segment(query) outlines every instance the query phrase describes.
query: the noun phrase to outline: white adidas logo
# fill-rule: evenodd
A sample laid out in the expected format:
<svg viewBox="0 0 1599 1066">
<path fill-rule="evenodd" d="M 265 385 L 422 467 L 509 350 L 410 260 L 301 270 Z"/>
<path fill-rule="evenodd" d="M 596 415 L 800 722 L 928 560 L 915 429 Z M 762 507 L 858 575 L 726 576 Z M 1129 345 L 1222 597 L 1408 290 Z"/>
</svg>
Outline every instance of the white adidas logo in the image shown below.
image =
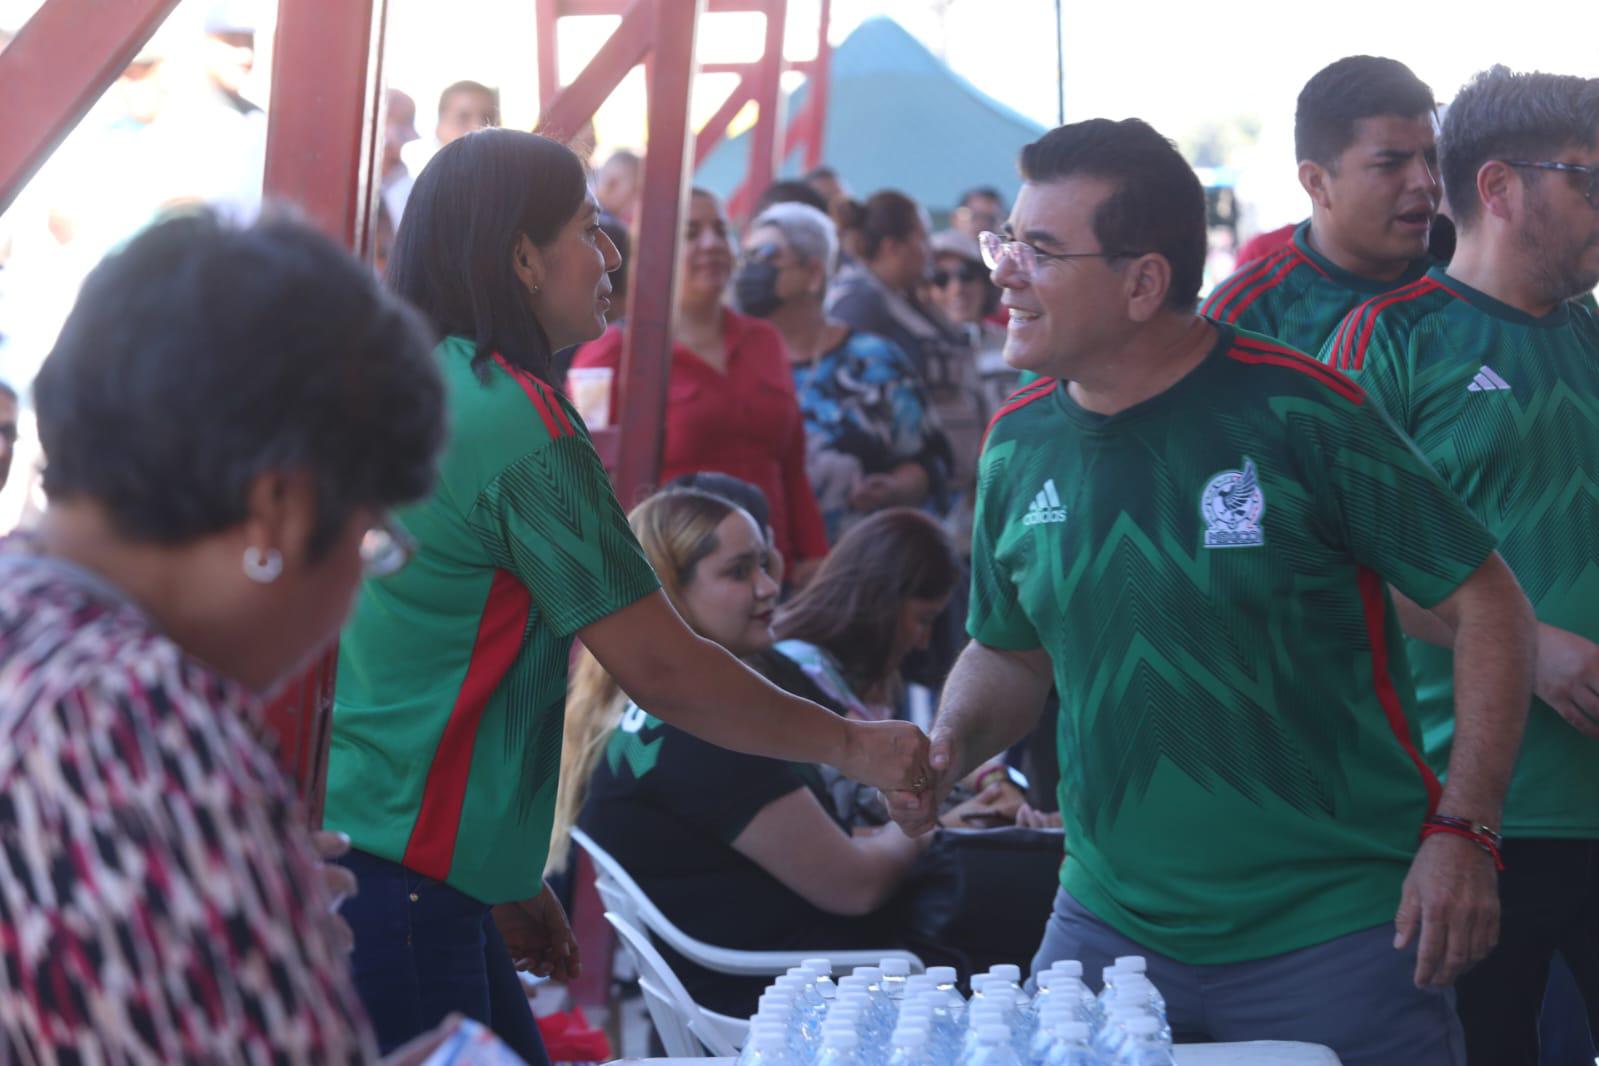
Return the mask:
<svg viewBox="0 0 1599 1066">
<path fill-rule="evenodd" d="M 1053 479 L 1048 479 L 1036 496 L 1023 520 L 1024 527 L 1048 523 L 1058 523 L 1066 521 L 1067 513 L 1061 503 Z"/>
<path fill-rule="evenodd" d="M 1511 385 L 1486 364 L 1481 367 L 1468 387 L 1468 392 L 1498 391 L 1502 390 L 1507 391 L 1511 390 Z"/>
</svg>

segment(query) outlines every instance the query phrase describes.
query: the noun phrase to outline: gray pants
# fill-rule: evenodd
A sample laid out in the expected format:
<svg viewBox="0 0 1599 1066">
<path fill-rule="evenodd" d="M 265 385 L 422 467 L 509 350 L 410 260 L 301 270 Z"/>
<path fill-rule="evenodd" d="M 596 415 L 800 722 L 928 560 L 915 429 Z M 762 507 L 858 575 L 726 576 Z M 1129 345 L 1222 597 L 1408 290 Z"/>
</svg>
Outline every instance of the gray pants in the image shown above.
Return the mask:
<svg viewBox="0 0 1599 1066">
<path fill-rule="evenodd" d="M 1082 961 L 1085 981 L 1097 992 L 1103 968 L 1122 955 L 1142 955 L 1148 960 L 1148 975 L 1163 995 L 1176 1042 L 1283 1040 L 1323 1044 L 1335 1051 L 1346 1066 L 1465 1066 L 1463 1035 L 1454 1010 L 1454 990 L 1417 989 L 1413 982 L 1416 942 L 1403 952 L 1394 950 L 1391 923 L 1269 958 L 1226 965 L 1187 965 L 1144 948 L 1101 921 L 1062 889 L 1058 894 L 1032 969 L 1035 975 L 1060 958 Z"/>
</svg>

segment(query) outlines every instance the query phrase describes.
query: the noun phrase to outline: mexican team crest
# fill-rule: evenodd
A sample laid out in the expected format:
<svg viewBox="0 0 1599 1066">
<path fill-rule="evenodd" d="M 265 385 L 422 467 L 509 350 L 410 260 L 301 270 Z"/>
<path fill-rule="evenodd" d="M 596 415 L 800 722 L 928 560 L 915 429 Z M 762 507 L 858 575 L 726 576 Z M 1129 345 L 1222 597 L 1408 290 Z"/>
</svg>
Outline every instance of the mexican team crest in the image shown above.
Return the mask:
<svg viewBox="0 0 1599 1066">
<path fill-rule="evenodd" d="M 1264 540 L 1260 523 L 1265 509 L 1265 502 L 1253 461 L 1245 456 L 1242 470 L 1227 470 L 1213 476 L 1204 489 L 1201 501 L 1201 513 L 1206 525 L 1203 544 L 1208 548 L 1223 548 L 1261 546 Z"/>
</svg>

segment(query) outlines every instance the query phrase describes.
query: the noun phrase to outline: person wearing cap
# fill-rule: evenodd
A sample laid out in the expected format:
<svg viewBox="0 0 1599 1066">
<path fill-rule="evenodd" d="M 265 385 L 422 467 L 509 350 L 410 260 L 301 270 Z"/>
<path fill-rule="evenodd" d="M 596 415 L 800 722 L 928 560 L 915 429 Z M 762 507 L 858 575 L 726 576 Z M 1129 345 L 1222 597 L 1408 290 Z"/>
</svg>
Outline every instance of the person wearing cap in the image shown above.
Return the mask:
<svg viewBox="0 0 1599 1066">
<path fill-rule="evenodd" d="M 988 268 L 983 262 L 977 238 L 959 230 L 949 229 L 932 236 L 933 267 L 929 287 L 930 299 L 951 323 L 966 332 L 973 350 L 980 387 L 989 411 L 995 410 L 1017 386 L 1017 373 L 1004 363 L 1002 353 L 1006 332 L 1004 323 L 996 320 L 1000 291 L 990 280 Z"/>
</svg>

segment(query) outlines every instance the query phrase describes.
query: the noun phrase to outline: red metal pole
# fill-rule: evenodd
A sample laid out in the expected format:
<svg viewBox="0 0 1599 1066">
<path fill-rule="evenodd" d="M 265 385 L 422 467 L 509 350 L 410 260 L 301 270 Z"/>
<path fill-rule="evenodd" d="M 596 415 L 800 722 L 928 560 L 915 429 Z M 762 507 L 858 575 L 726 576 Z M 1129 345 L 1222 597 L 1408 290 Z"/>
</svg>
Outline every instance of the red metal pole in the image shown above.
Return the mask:
<svg viewBox="0 0 1599 1066">
<path fill-rule="evenodd" d="M 280 0 L 278 17 L 264 185 L 266 199 L 294 203 L 312 223 L 358 252 L 365 249 L 377 193 L 382 42 L 387 0 L 345 0 L 331 6 L 323 0 Z"/>
<path fill-rule="evenodd" d="M 751 78 L 746 74 L 712 118 L 700 128 L 695 140 L 694 163 L 697 168 L 719 144 L 726 132 L 728 126 L 747 102 L 752 98 Z"/>
<path fill-rule="evenodd" d="M 547 111 L 557 95 L 560 85 L 559 79 L 557 26 L 560 15 L 559 0 L 536 0 L 537 56 L 539 91 L 539 104 L 541 112 Z"/>
<path fill-rule="evenodd" d="M 9 101 L 0 124 L 0 213 L 7 209 L 19 191 L 104 92 L 116 80 L 176 5 L 178 0 L 46 0 L 0 56 L 0 100 Z"/>
<path fill-rule="evenodd" d="M 777 163 L 777 154 L 781 80 L 786 22 L 787 0 L 768 0 L 766 7 L 766 23 L 763 54 L 755 70 L 754 97 L 759 108 L 759 116 L 753 131 L 749 167 L 743 187 L 746 201 L 758 194 L 771 183 Z M 737 213 L 741 217 L 744 213 L 742 202 Z"/>
<path fill-rule="evenodd" d="M 822 164 L 826 122 L 829 100 L 832 50 L 829 39 L 831 0 L 821 0 L 818 36 L 817 55 L 811 72 L 807 122 L 808 141 L 805 158 L 805 167 L 808 171 Z"/>
<path fill-rule="evenodd" d="M 688 117 L 695 34 L 705 0 L 654 0 L 653 62 L 648 77 L 649 119 L 635 258 L 632 268 L 628 323 L 619 367 L 621 387 L 619 424 L 624 428 L 614 478 L 618 498 L 628 508 L 654 487 L 659 477 L 675 298 L 675 263 L 690 176 L 690 126 Z"/>
<path fill-rule="evenodd" d="M 579 131 L 632 68 L 645 58 L 652 46 L 652 18 L 654 0 L 634 0 L 622 17 L 622 21 L 584 70 L 564 89 L 549 100 L 541 100 L 542 111 L 538 131 L 557 140 L 567 140 Z M 692 71 L 691 58 L 681 71 L 673 71 L 682 82 L 685 95 Z"/>
</svg>

